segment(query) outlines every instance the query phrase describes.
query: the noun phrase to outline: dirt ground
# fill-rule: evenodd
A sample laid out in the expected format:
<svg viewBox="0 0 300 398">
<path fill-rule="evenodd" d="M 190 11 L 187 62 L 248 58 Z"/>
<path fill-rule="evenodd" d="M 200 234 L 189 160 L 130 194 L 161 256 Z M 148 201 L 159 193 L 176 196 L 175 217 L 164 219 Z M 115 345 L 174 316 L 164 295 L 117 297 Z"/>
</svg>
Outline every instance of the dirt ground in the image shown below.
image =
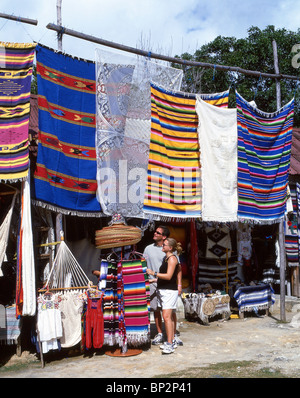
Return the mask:
<svg viewBox="0 0 300 398">
<path fill-rule="evenodd" d="M 211 322 L 206 326 L 198 322 L 188 322 L 184 318 L 179 318 L 178 329 L 184 345 L 177 348 L 173 354 L 164 356 L 158 346 L 147 347 L 138 355 L 118 357 L 108 355 L 104 350 L 99 350 L 87 355 L 67 353 L 63 356 L 51 357 L 44 356 L 45 362 L 44 369 L 36 354 L 24 352 L 20 358 L 14 355 L 0 368 L 0 378 L 108 378 L 133 378 L 138 379 L 159 377 L 179 371 L 184 376 L 189 369 L 203 367 L 224 362 L 239 361 L 254 361 L 257 368 L 268 368 L 269 372 L 279 372 L 286 377 L 300 377 L 300 327 L 298 319 L 300 315 L 300 303 L 286 311 L 286 322 L 281 322 L 279 306 L 275 304 L 272 313 L 268 316 L 259 317 L 252 313 L 246 314 L 244 319 L 236 318 L 226 320 L 218 319 Z M 155 332 L 153 323 L 151 329 L 152 338 Z M 232 377 L 236 377 L 233 371 Z"/>
</svg>

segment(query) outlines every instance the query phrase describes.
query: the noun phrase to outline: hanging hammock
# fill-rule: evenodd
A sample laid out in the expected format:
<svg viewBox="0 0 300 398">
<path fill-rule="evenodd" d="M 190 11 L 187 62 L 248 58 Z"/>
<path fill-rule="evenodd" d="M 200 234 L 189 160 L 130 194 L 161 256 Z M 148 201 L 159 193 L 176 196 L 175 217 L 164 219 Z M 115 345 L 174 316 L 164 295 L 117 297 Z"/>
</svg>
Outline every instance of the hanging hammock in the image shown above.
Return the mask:
<svg viewBox="0 0 300 398">
<path fill-rule="evenodd" d="M 61 240 L 53 264 L 45 285 L 44 288 L 51 289 L 59 290 L 63 289 L 80 288 L 86 288 L 92 285 L 91 283 L 67 245 L 64 240 Z"/>
</svg>

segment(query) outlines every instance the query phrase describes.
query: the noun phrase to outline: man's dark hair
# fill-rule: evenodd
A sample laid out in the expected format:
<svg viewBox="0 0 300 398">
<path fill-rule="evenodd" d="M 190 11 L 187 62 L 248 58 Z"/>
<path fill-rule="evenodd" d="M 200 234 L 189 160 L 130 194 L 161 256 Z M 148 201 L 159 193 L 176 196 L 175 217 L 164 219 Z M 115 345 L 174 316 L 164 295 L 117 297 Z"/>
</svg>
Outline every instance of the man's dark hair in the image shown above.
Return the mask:
<svg viewBox="0 0 300 398">
<path fill-rule="evenodd" d="M 162 229 L 163 233 L 163 235 L 167 237 L 167 239 L 170 235 L 170 232 L 168 227 L 164 226 L 159 226 L 156 228 L 158 228 Z"/>
</svg>

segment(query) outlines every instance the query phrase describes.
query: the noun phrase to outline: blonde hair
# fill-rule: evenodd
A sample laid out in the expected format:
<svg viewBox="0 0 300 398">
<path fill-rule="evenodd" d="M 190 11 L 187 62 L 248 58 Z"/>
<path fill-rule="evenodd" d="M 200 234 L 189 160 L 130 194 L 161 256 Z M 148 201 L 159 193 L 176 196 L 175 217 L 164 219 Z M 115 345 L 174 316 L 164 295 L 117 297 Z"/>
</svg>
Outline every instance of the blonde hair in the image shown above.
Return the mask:
<svg viewBox="0 0 300 398">
<path fill-rule="evenodd" d="M 183 249 L 181 243 L 176 241 L 174 238 L 166 238 L 165 241 L 168 241 L 169 244 L 172 249 L 171 251 L 173 252 L 177 251 L 177 254 L 180 255 L 183 251 Z"/>
</svg>

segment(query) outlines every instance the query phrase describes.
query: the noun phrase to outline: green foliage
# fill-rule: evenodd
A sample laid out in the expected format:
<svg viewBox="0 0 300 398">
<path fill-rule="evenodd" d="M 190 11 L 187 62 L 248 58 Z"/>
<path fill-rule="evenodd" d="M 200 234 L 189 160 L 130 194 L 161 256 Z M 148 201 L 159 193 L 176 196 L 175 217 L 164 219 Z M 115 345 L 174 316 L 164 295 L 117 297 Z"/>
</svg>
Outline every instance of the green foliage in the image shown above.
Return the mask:
<svg viewBox="0 0 300 398">
<path fill-rule="evenodd" d="M 300 42 L 300 29 L 296 32 L 292 32 L 285 29 L 276 29 L 270 24 L 263 30 L 253 26 L 248 29 L 248 37 L 241 39 L 219 36 L 209 43 L 204 45 L 192 55 L 187 53 L 183 54 L 180 58 L 200 62 L 236 67 L 259 72 L 274 74 L 274 59 L 272 43 L 274 39 L 277 43 L 278 61 L 280 74 L 295 76 L 299 75 L 298 69 L 293 68 L 292 61 L 293 56 L 292 47 Z M 184 75 L 183 90 L 189 92 L 210 93 L 224 91 L 230 86 L 235 87 L 244 98 L 249 101 L 255 99 L 258 108 L 266 112 L 274 112 L 276 108 L 276 79 L 259 78 L 231 71 L 222 71 L 211 68 L 203 68 L 186 66 Z M 295 111 L 294 126 L 300 126 L 300 106 L 297 101 L 300 95 L 299 83 L 295 80 L 281 79 L 280 81 L 282 106 L 291 100 L 295 96 Z M 234 108 L 235 104 L 234 90 L 230 91 L 230 106 Z"/>
<path fill-rule="evenodd" d="M 31 85 L 31 94 L 37 94 L 37 78 L 36 69 L 36 65 L 33 65 L 33 71 Z"/>
</svg>

